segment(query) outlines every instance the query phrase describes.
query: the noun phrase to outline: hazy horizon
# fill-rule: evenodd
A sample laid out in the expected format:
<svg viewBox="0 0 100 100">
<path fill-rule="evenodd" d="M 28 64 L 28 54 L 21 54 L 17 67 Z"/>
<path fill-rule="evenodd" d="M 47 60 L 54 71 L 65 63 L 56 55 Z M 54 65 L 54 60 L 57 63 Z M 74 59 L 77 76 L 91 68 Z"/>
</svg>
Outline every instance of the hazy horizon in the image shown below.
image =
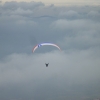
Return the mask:
<svg viewBox="0 0 100 100">
<path fill-rule="evenodd" d="M 100 5 L 100 1 L 98 0 L 83 0 L 85 1 L 81 0 L 66 0 L 68 1 L 64 0 L 60 0 L 62 1 L 56 0 L 48 0 L 50 1 L 44 0 L 4 0 L 0 2 L 2 3 L 14 1 L 12 2 L 41 2 L 45 4 L 46 5 L 51 5 L 51 4 L 59 6 L 73 5 L 77 5 L 75 6 L 80 5 L 81 6 L 82 5 L 86 6 L 84 5 L 90 5 L 95 6 Z"/>
</svg>

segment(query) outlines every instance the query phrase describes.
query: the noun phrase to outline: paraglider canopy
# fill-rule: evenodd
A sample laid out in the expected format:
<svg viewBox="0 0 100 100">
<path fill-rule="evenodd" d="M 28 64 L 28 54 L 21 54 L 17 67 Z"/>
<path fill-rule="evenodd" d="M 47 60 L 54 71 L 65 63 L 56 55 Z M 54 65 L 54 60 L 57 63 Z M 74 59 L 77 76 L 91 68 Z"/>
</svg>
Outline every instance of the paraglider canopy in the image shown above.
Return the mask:
<svg viewBox="0 0 100 100">
<path fill-rule="evenodd" d="M 33 52 L 38 48 L 42 46 L 43 46 L 47 45 L 54 46 L 60 50 L 61 50 L 59 46 L 55 44 L 51 43 L 39 43 L 41 44 L 37 44 L 32 50 L 32 52 Z"/>
</svg>

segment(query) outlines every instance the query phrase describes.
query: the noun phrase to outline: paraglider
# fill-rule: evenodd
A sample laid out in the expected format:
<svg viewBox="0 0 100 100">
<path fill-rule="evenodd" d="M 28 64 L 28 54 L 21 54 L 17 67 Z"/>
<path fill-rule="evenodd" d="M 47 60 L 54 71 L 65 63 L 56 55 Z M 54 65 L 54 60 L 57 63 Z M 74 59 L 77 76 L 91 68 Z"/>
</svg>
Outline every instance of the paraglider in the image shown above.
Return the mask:
<svg viewBox="0 0 100 100">
<path fill-rule="evenodd" d="M 57 48 L 61 51 L 60 47 L 57 45 L 53 43 L 39 43 L 41 44 L 37 44 L 32 50 L 33 53 L 37 48 L 38 48 L 42 46 L 47 46 L 45 45 L 53 46 Z M 45 63 L 46 67 L 48 67 L 49 63 Z"/>
<path fill-rule="evenodd" d="M 32 50 L 32 52 L 33 52 L 38 48 L 42 46 L 48 45 L 53 46 L 59 49 L 60 50 L 61 50 L 59 46 L 55 44 L 51 43 L 39 43 L 41 44 L 37 44 Z"/>
</svg>

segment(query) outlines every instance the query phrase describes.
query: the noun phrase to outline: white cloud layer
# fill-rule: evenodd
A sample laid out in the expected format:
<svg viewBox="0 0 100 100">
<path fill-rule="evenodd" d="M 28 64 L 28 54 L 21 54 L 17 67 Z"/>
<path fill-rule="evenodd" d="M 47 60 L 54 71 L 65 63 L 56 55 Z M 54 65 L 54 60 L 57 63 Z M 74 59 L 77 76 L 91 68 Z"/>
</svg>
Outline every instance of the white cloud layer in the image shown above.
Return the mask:
<svg viewBox="0 0 100 100">
<path fill-rule="evenodd" d="M 81 6 L 83 7 L 75 6 L 59 7 L 52 5 L 46 6 L 41 2 L 7 2 L 3 5 L 0 5 L 0 52 L 1 50 L 0 57 L 0 99 L 3 100 L 62 100 L 92 100 L 96 98 L 100 98 L 100 72 L 99 74 L 100 66 L 100 15 L 99 6 Z M 32 54 L 32 48 L 37 44 L 42 42 L 51 42 L 55 43 L 61 47 L 62 51 L 60 52 L 55 48 L 50 46 L 46 46 L 39 48 Z M 45 63 L 49 63 L 49 67 L 47 68 L 45 67 Z"/>
</svg>

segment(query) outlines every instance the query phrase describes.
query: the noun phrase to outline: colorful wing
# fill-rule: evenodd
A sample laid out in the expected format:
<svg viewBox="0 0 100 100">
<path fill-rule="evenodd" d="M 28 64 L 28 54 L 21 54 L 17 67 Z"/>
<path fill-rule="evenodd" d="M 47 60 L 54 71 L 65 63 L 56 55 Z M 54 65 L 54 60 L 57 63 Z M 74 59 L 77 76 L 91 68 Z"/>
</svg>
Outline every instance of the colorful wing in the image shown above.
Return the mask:
<svg viewBox="0 0 100 100">
<path fill-rule="evenodd" d="M 33 52 L 38 48 L 42 46 L 48 45 L 57 47 L 60 51 L 61 50 L 59 46 L 55 44 L 51 43 L 41 43 L 37 45 L 33 48 L 32 52 Z"/>
</svg>

